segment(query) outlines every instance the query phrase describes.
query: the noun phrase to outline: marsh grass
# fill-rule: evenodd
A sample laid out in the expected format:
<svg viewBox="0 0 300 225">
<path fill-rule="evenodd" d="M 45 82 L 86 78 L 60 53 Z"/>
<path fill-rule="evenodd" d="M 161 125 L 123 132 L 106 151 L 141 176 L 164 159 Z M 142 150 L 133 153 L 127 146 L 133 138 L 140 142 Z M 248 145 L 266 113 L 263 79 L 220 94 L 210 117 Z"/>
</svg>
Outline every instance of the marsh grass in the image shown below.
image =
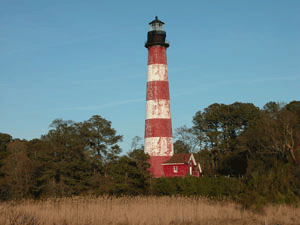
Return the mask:
<svg viewBox="0 0 300 225">
<path fill-rule="evenodd" d="M 110 225 L 149 224 L 158 225 L 162 224 L 183 225 L 192 225 L 199 224 L 208 225 L 251 224 L 255 225 L 262 224 L 266 225 L 278 224 L 282 225 L 293 224 L 300 224 L 300 209 L 288 205 L 267 206 L 259 211 L 245 210 L 235 203 L 228 201 L 213 201 L 206 198 L 166 197 L 83 197 L 73 197 L 71 198 L 55 198 L 37 201 L 31 200 L 25 200 L 17 202 L 8 202 L 0 204 L 0 224 L 7 225 Z"/>
</svg>

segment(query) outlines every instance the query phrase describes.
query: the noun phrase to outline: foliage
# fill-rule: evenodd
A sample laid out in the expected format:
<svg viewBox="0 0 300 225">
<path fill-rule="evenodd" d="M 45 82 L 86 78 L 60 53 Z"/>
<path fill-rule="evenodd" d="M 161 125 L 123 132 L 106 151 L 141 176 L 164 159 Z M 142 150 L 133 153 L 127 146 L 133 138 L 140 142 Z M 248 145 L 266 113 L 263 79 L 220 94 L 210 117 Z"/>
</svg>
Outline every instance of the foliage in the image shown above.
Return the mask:
<svg viewBox="0 0 300 225">
<path fill-rule="evenodd" d="M 27 156 L 28 149 L 26 143 L 19 141 L 15 141 L 9 143 L 7 147 L 9 152 L 10 152 L 9 156 L 5 160 L 5 165 L 3 166 L 3 170 L 5 173 L 7 182 L 10 183 L 11 190 L 17 198 L 23 198 L 29 192 L 31 176 L 33 171 L 32 164 L 31 160 Z"/>
<path fill-rule="evenodd" d="M 190 153 L 190 147 L 181 140 L 177 140 L 173 145 L 174 152 L 175 154 L 178 153 Z"/>
<path fill-rule="evenodd" d="M 9 152 L 8 151 L 7 146 L 12 140 L 12 136 L 8 134 L 2 133 L 0 133 L 0 169 L 4 164 L 4 159 L 8 156 Z M 0 176 L 3 176 L 3 174 L 0 174 Z"/>
<path fill-rule="evenodd" d="M 217 199 L 229 198 L 240 203 L 246 208 L 256 207 L 258 209 L 267 203 L 280 204 L 284 203 L 298 205 L 300 194 L 300 101 L 293 101 L 287 104 L 269 102 L 261 110 L 250 103 L 241 103 L 237 102 L 229 105 L 215 103 L 209 106 L 202 111 L 198 111 L 192 119 L 193 127 L 182 126 L 176 130 L 176 141 L 174 145 L 175 152 L 193 152 L 196 160 L 200 162 L 203 170 L 203 178 L 196 178 L 192 176 L 168 178 L 151 178 L 149 171 L 148 155 L 144 153 L 140 137 L 134 137 L 128 153 L 120 156 L 121 150 L 118 144 L 123 139 L 111 125 L 111 122 L 98 115 L 93 116 L 86 121 L 80 122 L 58 119 L 54 120 L 48 133 L 39 138 L 30 141 L 14 139 L 8 134 L 0 133 L 0 199 L 5 200 L 25 198 L 64 197 L 64 196 L 92 194 L 101 195 L 143 195 L 172 196 L 176 195 L 206 197 Z"/>
<path fill-rule="evenodd" d="M 130 195 L 147 194 L 147 191 L 149 184 L 150 173 L 147 170 L 150 166 L 148 162 L 149 156 L 145 154 L 143 150 L 134 150 L 127 155 L 123 156 L 111 166 L 111 169 L 110 173 L 113 180 L 114 185 L 111 189 L 110 194 L 123 195 Z"/>
<path fill-rule="evenodd" d="M 121 153 L 121 149 L 117 143 L 123 140 L 121 135 L 116 135 L 116 130 L 111 127 L 111 122 L 105 119 L 98 115 L 93 115 L 89 120 L 79 124 L 79 132 L 86 145 L 85 149 L 90 156 L 93 161 L 93 165 L 99 172 L 107 174 L 108 169 L 108 165 L 117 159 L 117 155 Z"/>
<path fill-rule="evenodd" d="M 193 129 L 195 134 L 198 134 L 198 138 L 203 146 L 200 146 L 200 149 L 209 149 L 210 153 L 210 160 L 211 166 L 216 172 L 221 168 L 222 162 L 222 158 L 232 154 L 236 152 L 236 146 L 238 137 L 242 135 L 252 124 L 254 124 L 259 114 L 259 109 L 250 103 L 241 103 L 237 102 L 230 105 L 221 104 L 215 103 L 204 109 L 204 112 L 198 111 L 193 118 Z"/>
<path fill-rule="evenodd" d="M 179 138 L 178 139 L 174 144 L 180 145 L 178 146 L 174 146 L 177 147 L 178 151 L 177 153 L 187 153 L 196 152 L 197 148 L 197 147 L 201 146 L 202 141 L 201 137 L 198 136 L 198 132 L 197 134 L 194 129 L 190 128 L 189 128 L 185 125 L 181 127 L 180 127 L 175 130 L 175 137 Z"/>
</svg>

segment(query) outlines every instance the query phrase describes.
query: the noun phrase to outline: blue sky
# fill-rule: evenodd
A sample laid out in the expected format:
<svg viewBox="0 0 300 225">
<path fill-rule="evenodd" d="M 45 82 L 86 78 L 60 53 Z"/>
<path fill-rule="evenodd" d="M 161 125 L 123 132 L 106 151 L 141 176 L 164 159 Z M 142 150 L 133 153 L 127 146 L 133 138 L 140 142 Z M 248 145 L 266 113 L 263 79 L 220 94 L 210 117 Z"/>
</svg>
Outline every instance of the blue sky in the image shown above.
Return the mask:
<svg viewBox="0 0 300 225">
<path fill-rule="evenodd" d="M 156 16 L 166 23 L 167 39 L 171 42 L 167 52 L 169 76 L 173 130 L 185 124 L 191 127 L 191 121 L 196 112 L 205 108 L 214 103 L 250 102 L 259 107 L 270 101 L 282 102 L 299 101 L 300 77 L 300 1 L 296 0 L 224 1 L 162 1 L 112 1 L 64 1 L 29 1 L 0 0 L 0 132 L 9 134 L 16 138 L 31 140 L 47 133 L 51 122 L 57 118 L 79 122 L 90 119 L 92 115 L 100 115 L 110 121 L 119 134 L 125 136 L 121 146 L 125 153 L 130 147 L 131 139 L 135 136 L 144 136 L 145 105 L 147 70 L 147 50 L 144 46 L 148 30 L 148 24 Z"/>
</svg>

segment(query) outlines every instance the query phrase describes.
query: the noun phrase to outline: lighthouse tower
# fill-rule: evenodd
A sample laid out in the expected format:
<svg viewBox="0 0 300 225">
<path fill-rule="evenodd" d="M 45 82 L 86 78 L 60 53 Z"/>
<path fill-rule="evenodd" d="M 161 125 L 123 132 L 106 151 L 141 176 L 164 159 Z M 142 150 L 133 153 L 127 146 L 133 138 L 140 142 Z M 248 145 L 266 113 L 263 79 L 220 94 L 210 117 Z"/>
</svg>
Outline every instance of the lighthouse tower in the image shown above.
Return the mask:
<svg viewBox="0 0 300 225">
<path fill-rule="evenodd" d="M 151 165 L 150 170 L 151 174 L 155 177 L 159 177 L 164 176 L 163 167 L 161 164 L 173 156 L 172 126 L 171 121 L 169 88 L 167 64 L 166 50 L 169 46 L 169 43 L 165 41 L 166 37 L 166 33 L 164 29 L 164 23 L 155 16 L 155 20 L 149 23 L 149 30 L 145 46 L 148 50 L 148 75 L 147 84 L 146 107 L 145 136 L 145 146 L 144 151 L 150 155 L 150 159 L 149 161 Z"/>
</svg>

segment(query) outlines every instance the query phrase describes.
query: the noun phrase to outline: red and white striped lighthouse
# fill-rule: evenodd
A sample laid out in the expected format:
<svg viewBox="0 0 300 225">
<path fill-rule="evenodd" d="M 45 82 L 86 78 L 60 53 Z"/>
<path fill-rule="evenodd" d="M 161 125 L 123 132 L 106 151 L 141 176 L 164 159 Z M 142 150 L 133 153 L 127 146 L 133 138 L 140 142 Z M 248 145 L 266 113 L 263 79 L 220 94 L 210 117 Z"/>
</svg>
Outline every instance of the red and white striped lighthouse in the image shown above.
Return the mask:
<svg viewBox="0 0 300 225">
<path fill-rule="evenodd" d="M 169 44 L 166 40 L 166 33 L 164 29 L 164 23 L 157 18 L 149 23 L 150 28 L 147 37 L 147 41 L 144 46 L 148 49 L 148 75 L 147 84 L 146 107 L 145 136 L 145 146 L 144 151 L 150 155 L 150 159 L 149 161 L 151 165 L 150 170 L 151 174 L 155 177 L 159 177 L 164 176 L 162 163 L 164 162 L 173 156 L 172 126 L 171 121 L 169 87 L 168 76 L 166 50 L 169 46 Z"/>
</svg>

